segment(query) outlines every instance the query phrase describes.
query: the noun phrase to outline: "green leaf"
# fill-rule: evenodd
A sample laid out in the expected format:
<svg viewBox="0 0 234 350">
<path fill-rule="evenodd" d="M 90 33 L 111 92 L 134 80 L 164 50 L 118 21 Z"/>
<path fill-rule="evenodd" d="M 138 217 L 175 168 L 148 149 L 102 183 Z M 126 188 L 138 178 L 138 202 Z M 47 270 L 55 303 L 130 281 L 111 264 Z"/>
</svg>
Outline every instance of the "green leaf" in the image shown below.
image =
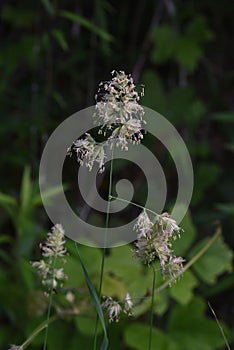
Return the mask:
<svg viewBox="0 0 234 350">
<path fill-rule="evenodd" d="M 35 13 L 34 15 L 33 9 L 31 12 L 30 10 L 25 8 L 25 7 L 21 9 L 20 8 L 15 6 L 3 5 L 1 13 L 1 18 L 2 20 L 10 23 L 13 28 L 29 28 L 33 25 L 34 19 Z"/>
<path fill-rule="evenodd" d="M 41 0 L 42 3 L 44 7 L 48 14 L 49 13 L 51 15 L 55 14 L 54 13 L 54 9 L 50 1 L 51 0 Z"/>
<path fill-rule="evenodd" d="M 203 102 L 196 97 L 194 92 L 191 87 L 182 88 L 178 87 L 173 89 L 170 94 L 168 99 L 167 108 L 167 114 L 174 123 L 186 123 L 186 126 L 191 133 L 195 132 L 197 129 L 201 120 L 204 115 L 205 111 L 205 106 Z M 180 107 L 183 106 L 183 108 Z"/>
<path fill-rule="evenodd" d="M 190 39 L 195 42 L 200 43 L 206 42 L 211 40 L 215 37 L 214 36 L 212 32 L 209 28 L 208 26 L 207 19 L 203 16 L 199 16 L 194 17 L 190 23 L 189 23 L 187 29 L 186 27 L 186 32 Z"/>
<path fill-rule="evenodd" d="M 74 242 L 69 240 L 68 240 L 66 244 L 67 249 L 69 254 L 66 258 L 67 262 L 64 267 L 65 272 L 68 278 L 66 285 L 70 287 L 79 287 L 84 286 L 85 282 L 84 276 L 82 272 L 82 269 L 80 265 L 77 261 L 77 256 L 76 252 L 74 248 Z M 79 251 L 81 252 L 86 269 L 88 273 L 92 278 L 93 283 L 98 283 L 99 277 L 97 273 L 97 266 L 101 265 L 100 260 L 101 262 L 101 254 L 100 250 L 85 246 L 80 246 Z"/>
<path fill-rule="evenodd" d="M 20 262 L 20 266 L 19 266 L 25 285 L 29 291 L 33 289 L 33 277 L 32 268 L 28 261 L 24 259 L 21 259 Z"/>
<path fill-rule="evenodd" d="M 169 59 L 173 58 L 177 40 L 177 35 L 174 29 L 170 26 L 166 25 L 162 25 L 157 28 L 153 33 L 153 40 L 155 44 L 154 48 L 152 52 L 151 58 L 153 62 L 159 63 L 167 61 Z"/>
<path fill-rule="evenodd" d="M 4 234 L 0 234 L 0 244 L 3 243 L 9 243 L 13 241 L 12 237 L 11 237 L 8 235 Z"/>
<path fill-rule="evenodd" d="M 105 272 L 115 276 L 117 280 L 122 280 L 132 297 L 138 297 L 145 294 L 147 289 L 152 283 L 152 277 L 148 267 L 147 269 L 141 266 L 137 260 L 132 257 L 133 253 L 131 248 L 128 244 L 124 246 L 118 247 L 112 249 L 110 255 L 106 259 Z"/>
<path fill-rule="evenodd" d="M 217 209 L 225 214 L 230 215 L 234 215 L 234 204 L 232 203 L 219 203 L 215 205 L 217 206 L 216 207 Z"/>
<path fill-rule="evenodd" d="M 32 200 L 32 205 L 34 206 L 41 205 L 42 203 L 42 198 L 40 197 L 43 197 L 43 201 L 49 204 L 50 202 L 53 198 L 54 197 L 60 193 L 61 193 L 68 187 L 63 185 L 57 185 L 59 186 L 55 186 L 47 190 L 42 192 L 42 194 L 38 193 L 36 193 Z"/>
<path fill-rule="evenodd" d="M 127 286 L 121 281 L 111 276 L 107 275 L 106 274 L 103 278 L 102 293 L 105 296 L 113 296 L 118 298 L 119 299 L 124 299 L 125 296 L 128 291 Z"/>
<path fill-rule="evenodd" d="M 219 237 L 210 247 L 204 255 L 193 265 L 193 269 L 202 280 L 207 283 L 211 284 L 215 283 L 219 275 L 224 272 L 232 270 L 232 263 L 233 253 L 227 245 L 223 241 L 222 237 Z M 208 237 L 197 244 L 191 252 L 190 257 L 191 258 L 206 244 L 209 239 Z"/>
<path fill-rule="evenodd" d="M 55 101 L 56 101 L 58 105 L 61 109 L 65 109 L 67 105 L 67 104 L 63 96 L 57 91 L 53 91 L 52 95 Z"/>
<path fill-rule="evenodd" d="M 16 206 L 17 204 L 17 202 L 14 197 L 7 195 L 1 192 L 0 193 L 0 205 L 1 203 L 4 207 L 5 205 Z"/>
<path fill-rule="evenodd" d="M 195 170 L 195 179 L 196 181 L 193 194 L 192 199 L 193 204 L 198 204 L 201 199 L 203 198 L 205 190 L 213 186 L 218 180 L 222 172 L 222 169 L 217 164 L 203 161 L 205 162 L 199 162 L 199 167 L 193 170 Z M 196 184 L 200 184 L 197 187 Z M 206 175 L 209 174 L 209 176 Z"/>
<path fill-rule="evenodd" d="M 1 192 L 0 193 L 0 204 L 8 213 L 13 220 L 16 215 L 16 210 L 17 202 L 14 197 L 12 197 Z"/>
<path fill-rule="evenodd" d="M 199 45 L 198 45 L 194 42 L 188 37 L 182 37 L 178 39 L 175 52 L 175 57 L 178 63 L 189 71 L 194 71 L 197 66 L 198 62 L 202 56 L 203 54 L 202 50 Z"/>
<path fill-rule="evenodd" d="M 176 256 L 183 256 L 192 244 L 197 234 L 196 229 L 192 221 L 192 218 L 189 210 L 188 210 L 180 225 L 183 230 L 183 232 L 181 232 L 181 236 L 180 240 L 179 238 L 175 241 L 173 241 L 173 250 Z"/>
<path fill-rule="evenodd" d="M 24 212 L 29 208 L 31 207 L 31 201 L 32 189 L 32 185 L 30 177 L 30 168 L 27 166 L 26 166 L 23 174 L 21 186 L 21 195 L 20 193 L 21 201 L 21 211 Z"/>
<path fill-rule="evenodd" d="M 142 81 L 143 81 L 145 86 L 146 86 L 146 92 L 143 98 L 142 99 L 142 104 L 143 104 L 148 107 L 154 109 L 160 113 L 166 113 L 167 109 L 167 100 L 166 96 L 161 79 L 160 78 L 156 73 L 155 71 L 151 70 L 145 70 L 147 71 L 143 74 Z"/>
<path fill-rule="evenodd" d="M 57 30 L 52 30 L 52 32 L 51 32 L 53 36 L 56 40 L 60 46 L 64 51 L 67 51 L 68 49 L 68 45 L 65 37 L 63 32 L 61 30 L 55 29 Z"/>
<path fill-rule="evenodd" d="M 75 323 L 78 330 L 84 335 L 89 336 L 93 336 L 96 323 L 96 317 L 91 318 L 86 316 L 79 316 L 75 318 Z M 97 334 L 99 334 L 102 332 L 102 328 L 100 323 L 98 323 L 97 330 Z"/>
<path fill-rule="evenodd" d="M 234 123 L 234 113 L 232 112 L 225 111 L 223 112 L 215 113 L 210 117 L 213 119 L 221 122 L 228 123 Z"/>
<path fill-rule="evenodd" d="M 101 350 L 106 350 L 108 347 L 108 340 L 106 328 L 105 324 L 104 317 L 101 305 L 98 297 L 90 279 L 87 271 L 80 254 L 78 248 L 77 244 L 75 243 L 76 250 L 85 278 L 90 294 L 91 297 L 94 304 L 101 323 L 103 329 L 104 335 L 103 341 L 101 346 Z"/>
<path fill-rule="evenodd" d="M 126 344 L 130 349 L 139 350 L 144 350 L 148 349 L 149 330 L 149 326 L 139 323 L 135 323 L 133 324 L 129 324 L 131 325 L 125 327 L 124 332 L 124 339 Z M 155 328 L 153 328 L 152 331 L 152 342 L 151 347 L 152 349 L 163 350 L 179 350 L 179 346 L 178 348 L 169 340 L 168 336 L 165 336 L 162 332 Z"/>
<path fill-rule="evenodd" d="M 205 310 L 206 306 L 204 301 L 200 298 L 197 297 L 192 300 L 192 302 L 185 306 L 177 305 L 173 309 L 169 319 L 168 326 L 168 334 L 171 339 L 178 344 L 180 350 L 214 350 L 219 348 L 225 345 L 224 340 L 222 337 L 215 321 L 210 319 L 206 318 L 205 314 Z"/>
<path fill-rule="evenodd" d="M 194 275 L 188 270 L 183 274 L 179 280 L 172 284 L 171 288 L 169 290 L 170 295 L 177 301 L 181 304 L 185 305 L 189 303 L 193 297 L 193 289 L 197 286 L 198 282 Z"/>
<path fill-rule="evenodd" d="M 74 22 L 76 22 L 80 24 L 80 25 L 94 33 L 98 36 L 107 41 L 113 41 L 113 37 L 107 32 L 101 28 L 100 28 L 90 21 L 84 17 L 70 12 L 68 11 L 61 11 L 60 13 L 61 17 L 65 18 Z"/>
</svg>

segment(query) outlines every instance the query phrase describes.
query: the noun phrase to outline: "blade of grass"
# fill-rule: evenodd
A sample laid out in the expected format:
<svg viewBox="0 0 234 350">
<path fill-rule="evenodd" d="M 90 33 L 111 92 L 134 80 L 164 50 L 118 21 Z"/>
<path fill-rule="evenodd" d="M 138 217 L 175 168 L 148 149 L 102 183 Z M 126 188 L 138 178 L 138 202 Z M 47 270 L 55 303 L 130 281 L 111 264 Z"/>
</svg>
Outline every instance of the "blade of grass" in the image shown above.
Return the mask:
<svg viewBox="0 0 234 350">
<path fill-rule="evenodd" d="M 74 22 L 76 22 L 80 24 L 80 25 L 93 32 L 98 36 L 107 41 L 113 41 L 113 37 L 107 32 L 101 28 L 100 28 L 87 19 L 82 16 L 72 13 L 68 11 L 61 11 L 60 13 L 61 17 L 65 18 Z"/>
<path fill-rule="evenodd" d="M 228 342 L 223 329 L 217 317 L 215 312 L 210 303 L 209 301 L 208 304 L 208 305 L 210 309 L 213 314 L 217 324 L 219 328 L 223 338 L 225 342 L 226 346 L 228 350 L 232 350 L 231 349 Z"/>
<path fill-rule="evenodd" d="M 108 347 L 108 340 L 106 328 L 104 318 L 103 312 L 101 307 L 99 299 L 95 290 L 90 279 L 87 271 L 85 266 L 83 262 L 80 254 L 78 248 L 77 244 L 75 241 L 75 246 L 80 263 L 84 274 L 85 278 L 91 297 L 94 304 L 99 318 L 103 329 L 104 335 L 103 341 L 100 349 L 102 350 L 106 350 Z"/>
</svg>

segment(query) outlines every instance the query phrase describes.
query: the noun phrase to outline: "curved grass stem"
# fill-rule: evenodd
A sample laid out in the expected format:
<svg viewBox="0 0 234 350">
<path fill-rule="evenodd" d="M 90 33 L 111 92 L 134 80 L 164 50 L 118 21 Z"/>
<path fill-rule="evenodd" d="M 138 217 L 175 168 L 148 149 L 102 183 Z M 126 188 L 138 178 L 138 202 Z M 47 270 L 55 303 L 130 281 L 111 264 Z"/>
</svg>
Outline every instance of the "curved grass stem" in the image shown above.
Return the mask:
<svg viewBox="0 0 234 350">
<path fill-rule="evenodd" d="M 48 319 L 42 322 L 31 334 L 25 341 L 25 342 L 20 345 L 20 349 L 24 350 L 29 346 L 39 333 L 41 333 L 44 329 L 48 328 L 49 324 L 50 324 L 57 320 L 63 316 L 77 316 L 77 312 L 67 311 L 66 311 L 61 314 L 54 315 Z"/>
<path fill-rule="evenodd" d="M 114 197 L 116 196 L 109 195 L 109 198 L 112 199 L 118 200 L 125 203 L 131 204 L 135 206 L 145 210 L 157 216 L 158 214 L 150 209 L 149 209 L 138 204 L 131 201 L 129 201 L 125 199 L 118 197 Z"/>
</svg>

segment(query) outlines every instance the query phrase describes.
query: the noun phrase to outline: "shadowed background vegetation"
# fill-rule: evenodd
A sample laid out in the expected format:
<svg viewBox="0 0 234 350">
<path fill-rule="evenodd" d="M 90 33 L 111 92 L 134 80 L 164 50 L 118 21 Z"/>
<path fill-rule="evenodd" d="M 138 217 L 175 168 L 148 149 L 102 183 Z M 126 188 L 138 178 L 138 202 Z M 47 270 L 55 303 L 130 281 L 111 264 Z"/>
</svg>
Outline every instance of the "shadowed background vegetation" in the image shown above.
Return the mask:
<svg viewBox="0 0 234 350">
<path fill-rule="evenodd" d="M 222 349 L 224 344 L 211 313 L 207 307 L 207 299 L 211 302 L 231 341 L 234 325 L 233 293 L 234 277 L 230 273 L 232 266 L 231 250 L 234 245 L 233 155 L 234 149 L 234 49 L 233 2 L 204 0 L 113 1 L 102 0 L 92 1 L 57 0 L 17 1 L 2 1 L 0 6 L 0 125 L 1 168 L 0 181 L 0 349 L 6 349 L 9 344 L 22 342 L 39 323 L 45 319 L 45 301 L 29 262 L 39 256 L 38 242 L 45 238 L 45 234 L 51 225 L 41 204 L 38 183 L 38 171 L 41 154 L 48 138 L 55 128 L 72 113 L 94 104 L 99 82 L 110 79 L 110 72 L 114 69 L 131 73 L 136 84 L 145 84 L 145 93 L 142 104 L 164 115 L 177 129 L 186 143 L 193 161 L 195 180 L 194 191 L 189 212 L 183 222 L 186 238 L 178 243 L 177 251 L 189 260 L 212 232 L 218 221 L 222 225 L 223 235 L 185 277 L 169 291 L 157 294 L 154 339 L 155 349 L 205 350 Z M 91 349 L 94 319 L 88 317 L 88 294 L 78 261 L 71 253 L 67 269 L 70 285 L 78 290 L 77 304 L 86 315 L 56 322 L 49 332 L 48 349 Z M 128 289 L 135 297 L 145 295 L 151 284 L 151 273 L 135 266 L 129 246 L 111 250 L 107 258 L 104 293 L 121 298 Z M 137 318 L 110 326 L 110 349 L 144 349 L 150 300 L 146 299 L 136 310 Z M 172 163 L 163 147 L 149 136 L 145 143 L 155 152 L 163 167 L 169 187 L 167 203 L 168 210 L 175 201 L 177 177 Z M 99 250 L 81 246 L 87 269 L 97 285 L 101 255 Z M 144 175 L 136 170 L 134 178 L 128 177 L 138 189 L 133 200 L 143 205 L 145 200 Z M 71 168 L 66 180 L 71 201 L 77 170 L 76 160 L 71 159 L 67 166 Z M 113 219 L 113 226 L 138 215 L 139 211 L 131 207 L 120 216 Z M 115 178 L 127 177 L 132 166 L 115 162 Z M 88 215 L 91 222 L 101 223 L 103 218 L 99 213 L 90 211 Z M 30 348 L 41 349 L 43 337 L 39 336 Z M 108 185 L 108 174 L 101 183 L 104 196 Z M 82 203 L 76 204 L 78 212 L 82 207 Z"/>
</svg>

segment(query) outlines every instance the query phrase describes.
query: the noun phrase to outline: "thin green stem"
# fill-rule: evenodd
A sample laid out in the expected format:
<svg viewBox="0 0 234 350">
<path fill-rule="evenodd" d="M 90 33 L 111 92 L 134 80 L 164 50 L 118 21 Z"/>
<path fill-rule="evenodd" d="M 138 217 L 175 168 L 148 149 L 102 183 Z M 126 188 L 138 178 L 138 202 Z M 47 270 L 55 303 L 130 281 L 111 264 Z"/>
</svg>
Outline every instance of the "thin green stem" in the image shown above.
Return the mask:
<svg viewBox="0 0 234 350">
<path fill-rule="evenodd" d="M 104 246 L 102 250 L 102 258 L 101 265 L 100 280 L 98 294 L 99 300 L 101 299 L 101 295 L 103 280 L 104 270 L 106 251 L 107 240 L 108 234 L 108 230 L 110 214 L 111 196 L 112 189 L 113 173 L 113 160 L 114 148 L 112 148 L 112 152 L 110 166 L 109 182 L 108 197 L 107 209 L 106 216 L 105 225 L 104 242 Z M 99 319 L 98 314 L 96 318 L 94 341 L 93 350 L 96 350 L 97 346 L 97 328 Z"/>
<path fill-rule="evenodd" d="M 223 329 L 218 319 L 214 310 L 209 302 L 208 301 L 208 305 L 210 309 L 213 314 L 217 324 L 219 328 L 223 338 L 225 342 L 225 344 L 228 350 L 232 350 L 231 349 L 228 342 Z"/>
<path fill-rule="evenodd" d="M 131 201 L 129 201 L 125 199 L 118 197 L 117 197 L 110 195 L 109 198 L 111 199 L 115 199 L 125 203 L 131 204 L 135 206 L 145 210 L 152 213 L 153 214 L 157 216 L 158 214 L 155 212 L 149 209 L 138 204 Z"/>
<path fill-rule="evenodd" d="M 28 338 L 21 346 L 22 349 L 26 349 L 31 343 L 36 336 L 42 331 L 46 328 L 47 329 L 48 329 L 48 325 L 53 322 L 59 317 L 57 316 L 52 316 L 52 317 L 41 323 L 33 332 Z"/>
<path fill-rule="evenodd" d="M 67 315 L 73 316 L 77 316 L 77 312 L 67 311 L 66 311 L 61 314 L 54 315 L 47 320 L 43 321 L 31 334 L 26 340 L 24 343 L 20 345 L 21 350 L 25 350 L 32 342 L 35 337 L 46 328 L 48 328 L 48 325 L 59 319 L 62 316 L 69 316 Z M 80 314 L 79 316 L 81 316 Z"/>
<path fill-rule="evenodd" d="M 149 338 L 148 350 L 151 350 L 152 342 L 152 335 L 153 323 L 154 307 L 154 301 L 155 289 L 156 273 L 154 265 L 153 267 L 153 280 L 152 289 L 151 304 L 150 321 Z"/>
<path fill-rule="evenodd" d="M 52 304 L 53 294 L 53 285 L 52 286 L 51 284 L 49 296 L 49 303 L 47 312 L 47 316 L 46 321 L 48 321 L 50 317 Z M 45 335 L 44 339 L 43 350 L 46 350 L 47 345 L 48 333 L 48 325 L 45 330 Z M 57 258 L 57 256 L 54 257 L 53 266 L 53 272 L 55 267 L 55 266 Z M 54 280 L 54 272 L 52 277 L 52 285 Z"/>
</svg>

